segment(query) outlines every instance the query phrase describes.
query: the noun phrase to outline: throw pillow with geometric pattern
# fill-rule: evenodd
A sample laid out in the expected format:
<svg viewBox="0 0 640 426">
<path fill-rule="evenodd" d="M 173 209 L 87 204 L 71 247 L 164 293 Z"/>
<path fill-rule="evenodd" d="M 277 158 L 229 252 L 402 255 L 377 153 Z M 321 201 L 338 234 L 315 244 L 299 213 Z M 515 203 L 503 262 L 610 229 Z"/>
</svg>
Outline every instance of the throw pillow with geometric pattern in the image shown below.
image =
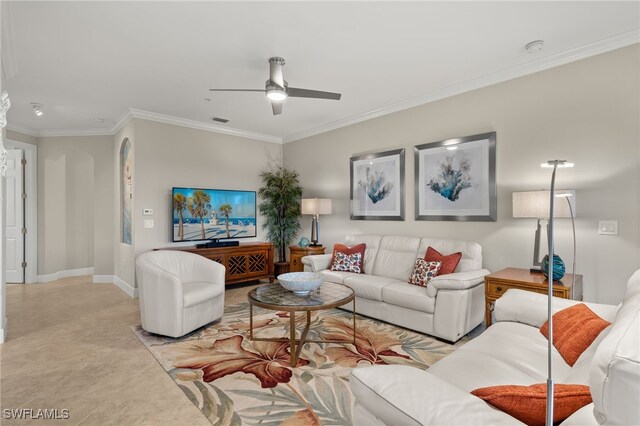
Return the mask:
<svg viewBox="0 0 640 426">
<path fill-rule="evenodd" d="M 339 271 L 348 272 L 361 273 L 362 254 L 360 252 L 347 255 L 341 252 L 335 252 L 334 255 L 333 262 L 330 269 L 332 271 Z"/>
<path fill-rule="evenodd" d="M 431 279 L 437 275 L 439 270 L 441 266 L 441 262 L 435 261 L 428 262 L 421 258 L 417 258 L 415 262 L 414 268 L 407 283 L 424 287 L 428 284 Z"/>
</svg>

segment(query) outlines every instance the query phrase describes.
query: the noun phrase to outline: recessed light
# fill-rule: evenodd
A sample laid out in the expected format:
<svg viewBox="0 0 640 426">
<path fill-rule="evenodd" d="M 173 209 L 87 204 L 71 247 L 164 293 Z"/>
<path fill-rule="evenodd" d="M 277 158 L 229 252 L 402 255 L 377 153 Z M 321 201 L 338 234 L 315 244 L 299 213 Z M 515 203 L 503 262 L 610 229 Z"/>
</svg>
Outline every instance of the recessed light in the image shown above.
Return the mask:
<svg viewBox="0 0 640 426">
<path fill-rule="evenodd" d="M 34 114 L 39 117 L 43 115 L 43 109 L 41 104 L 35 103 L 31 103 L 33 110 Z"/>
<path fill-rule="evenodd" d="M 449 146 L 445 148 L 448 150 L 453 151 L 458 149 L 458 146 Z"/>
<path fill-rule="evenodd" d="M 525 47 L 525 51 L 528 53 L 534 53 L 538 52 L 542 50 L 544 45 L 544 41 L 542 40 L 535 40 L 537 41 L 532 41 L 526 44 Z"/>
<path fill-rule="evenodd" d="M 103 124 L 105 120 L 102 118 L 94 118 L 94 122 L 98 124 Z"/>
</svg>

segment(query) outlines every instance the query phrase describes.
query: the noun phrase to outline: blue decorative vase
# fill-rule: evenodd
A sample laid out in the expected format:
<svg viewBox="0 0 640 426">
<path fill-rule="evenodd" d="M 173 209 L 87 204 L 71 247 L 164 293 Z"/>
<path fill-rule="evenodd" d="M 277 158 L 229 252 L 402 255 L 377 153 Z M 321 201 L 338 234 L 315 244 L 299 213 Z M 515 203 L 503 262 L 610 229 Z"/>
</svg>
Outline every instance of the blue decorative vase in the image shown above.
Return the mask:
<svg viewBox="0 0 640 426">
<path fill-rule="evenodd" d="M 562 279 L 564 276 L 566 271 L 565 264 L 559 256 L 554 254 L 553 257 L 553 277 L 554 281 Z M 549 256 L 545 255 L 542 261 L 541 266 L 542 271 L 544 275 L 548 278 L 549 274 Z"/>
<path fill-rule="evenodd" d="M 310 245 L 310 241 L 308 238 L 304 237 L 303 237 L 299 240 L 298 245 L 300 247 L 307 247 Z"/>
</svg>

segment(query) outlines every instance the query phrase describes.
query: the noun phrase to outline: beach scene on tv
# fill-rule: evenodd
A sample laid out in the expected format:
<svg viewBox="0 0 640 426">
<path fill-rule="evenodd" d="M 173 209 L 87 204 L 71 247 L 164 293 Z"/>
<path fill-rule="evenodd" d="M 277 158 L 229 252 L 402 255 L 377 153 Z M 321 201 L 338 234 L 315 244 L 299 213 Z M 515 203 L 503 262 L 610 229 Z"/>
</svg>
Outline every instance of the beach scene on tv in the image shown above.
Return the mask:
<svg viewBox="0 0 640 426">
<path fill-rule="evenodd" d="M 173 204 L 173 241 L 192 241 L 229 238 L 256 237 L 256 193 L 252 191 L 219 190 L 186 188 L 173 188 L 172 194 Z"/>
</svg>

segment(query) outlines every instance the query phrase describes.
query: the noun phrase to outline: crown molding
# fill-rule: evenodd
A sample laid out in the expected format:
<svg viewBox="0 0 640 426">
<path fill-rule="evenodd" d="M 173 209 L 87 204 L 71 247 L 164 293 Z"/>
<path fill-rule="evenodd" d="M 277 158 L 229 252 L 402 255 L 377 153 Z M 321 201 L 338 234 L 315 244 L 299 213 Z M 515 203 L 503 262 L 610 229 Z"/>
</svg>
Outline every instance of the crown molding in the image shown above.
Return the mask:
<svg viewBox="0 0 640 426">
<path fill-rule="evenodd" d="M 283 138 L 284 143 L 288 143 L 375 118 L 422 105 L 439 100 L 513 79 L 570 63 L 631 45 L 640 42 L 640 29 L 636 29 L 569 50 L 536 60 L 530 61 L 457 84 L 440 89 L 395 103 L 390 105 L 372 110 L 343 119 L 334 121 L 306 130 L 290 134 Z"/>
<path fill-rule="evenodd" d="M 217 125 L 173 116 L 156 113 L 135 109 L 128 109 L 132 117 L 162 123 L 175 125 L 199 130 L 203 130 L 218 133 L 268 142 L 282 144 L 283 138 L 276 136 Z"/>
<path fill-rule="evenodd" d="M 44 130 L 37 133 L 38 137 L 65 137 L 88 136 L 112 136 L 113 134 L 110 129 L 103 129 L 58 129 Z"/>
<path fill-rule="evenodd" d="M 38 137 L 39 135 L 37 131 L 33 129 L 25 127 L 19 125 L 11 124 L 7 123 L 6 129 L 12 131 L 34 137 Z"/>
</svg>

